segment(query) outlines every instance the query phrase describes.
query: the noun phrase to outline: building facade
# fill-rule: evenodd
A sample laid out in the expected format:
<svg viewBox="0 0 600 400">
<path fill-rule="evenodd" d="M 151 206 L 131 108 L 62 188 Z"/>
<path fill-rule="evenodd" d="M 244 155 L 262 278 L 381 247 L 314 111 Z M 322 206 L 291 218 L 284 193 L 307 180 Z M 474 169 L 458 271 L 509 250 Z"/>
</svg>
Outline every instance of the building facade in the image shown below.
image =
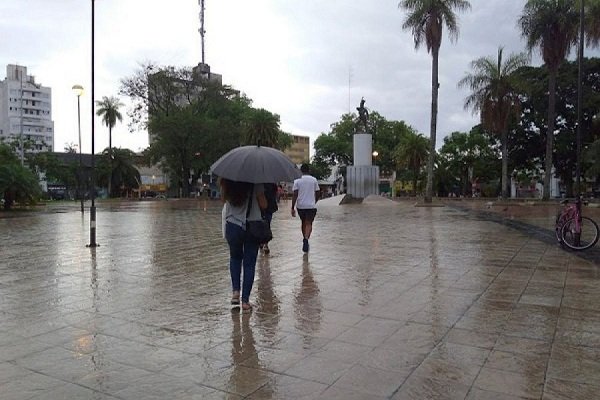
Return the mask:
<svg viewBox="0 0 600 400">
<path fill-rule="evenodd" d="M 16 140 L 24 143 L 25 151 L 37 152 L 42 151 L 54 151 L 54 123 L 52 119 L 51 96 L 51 89 L 35 82 L 34 76 L 27 75 L 27 67 L 9 64 L 6 69 L 6 78 L 0 82 L 0 139 L 6 141 Z"/>
<path fill-rule="evenodd" d="M 307 136 L 292 135 L 293 141 L 292 146 L 284 151 L 290 158 L 293 163 L 298 164 L 309 163 L 310 159 L 310 138 Z"/>
</svg>

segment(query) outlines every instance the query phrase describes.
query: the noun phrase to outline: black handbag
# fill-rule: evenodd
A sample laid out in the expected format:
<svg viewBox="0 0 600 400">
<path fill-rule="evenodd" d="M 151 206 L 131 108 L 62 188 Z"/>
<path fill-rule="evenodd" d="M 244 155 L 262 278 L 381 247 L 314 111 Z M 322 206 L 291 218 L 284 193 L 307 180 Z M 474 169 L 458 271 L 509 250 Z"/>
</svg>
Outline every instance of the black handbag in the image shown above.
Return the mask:
<svg viewBox="0 0 600 400">
<path fill-rule="evenodd" d="M 273 238 L 271 230 L 267 221 L 263 220 L 256 221 L 247 221 L 246 226 L 246 232 L 250 239 L 258 243 L 263 244 L 269 242 Z"/>
<path fill-rule="evenodd" d="M 248 238 L 260 244 L 268 243 L 273 237 L 271 229 L 269 223 L 264 219 L 252 221 L 248 221 L 248 216 L 249 216 L 252 204 L 253 191 L 251 191 L 249 199 L 247 212 L 246 219 L 246 233 Z"/>
</svg>

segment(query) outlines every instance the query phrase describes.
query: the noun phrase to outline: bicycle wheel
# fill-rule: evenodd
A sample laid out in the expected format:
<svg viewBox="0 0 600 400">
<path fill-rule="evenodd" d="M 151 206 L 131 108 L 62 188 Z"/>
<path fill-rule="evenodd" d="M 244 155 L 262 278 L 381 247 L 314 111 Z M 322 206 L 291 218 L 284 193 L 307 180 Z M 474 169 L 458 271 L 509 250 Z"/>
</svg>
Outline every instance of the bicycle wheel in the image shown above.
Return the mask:
<svg viewBox="0 0 600 400">
<path fill-rule="evenodd" d="M 565 222 L 562 228 L 562 242 L 568 247 L 573 250 L 585 250 L 595 245 L 599 239 L 600 233 L 598 226 L 595 221 L 587 217 L 582 217 L 580 228 L 580 232 L 577 232 L 576 225 L 576 219 L 572 218 Z"/>
</svg>

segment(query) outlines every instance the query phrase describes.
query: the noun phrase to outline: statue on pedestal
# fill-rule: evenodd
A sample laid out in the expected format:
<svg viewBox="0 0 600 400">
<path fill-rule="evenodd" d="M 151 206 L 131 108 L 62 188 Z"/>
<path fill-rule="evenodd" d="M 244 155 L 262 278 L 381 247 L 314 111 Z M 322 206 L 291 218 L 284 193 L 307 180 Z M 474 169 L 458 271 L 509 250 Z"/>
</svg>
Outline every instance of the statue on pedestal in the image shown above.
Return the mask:
<svg viewBox="0 0 600 400">
<path fill-rule="evenodd" d="M 357 127 L 358 128 L 357 132 L 360 133 L 360 125 L 362 124 L 364 128 L 363 133 L 367 133 L 368 113 L 368 111 L 366 107 L 364 107 L 365 100 L 363 96 L 361 99 L 360 106 L 356 108 L 358 112 L 358 116 Z"/>
</svg>

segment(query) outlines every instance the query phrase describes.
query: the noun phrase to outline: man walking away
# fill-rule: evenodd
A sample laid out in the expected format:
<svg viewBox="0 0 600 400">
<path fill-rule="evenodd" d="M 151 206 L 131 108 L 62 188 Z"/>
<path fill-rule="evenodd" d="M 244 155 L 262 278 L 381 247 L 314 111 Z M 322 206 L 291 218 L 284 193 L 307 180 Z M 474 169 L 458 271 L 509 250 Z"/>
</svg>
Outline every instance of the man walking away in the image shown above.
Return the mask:
<svg viewBox="0 0 600 400">
<path fill-rule="evenodd" d="M 301 221 L 301 228 L 303 236 L 303 242 L 302 251 L 306 253 L 309 251 L 309 239 L 312 232 L 312 225 L 317 212 L 316 205 L 318 194 L 320 190 L 317 181 L 313 176 L 309 175 L 309 168 L 308 164 L 304 164 L 300 167 L 303 176 L 295 180 L 293 184 L 293 194 L 291 210 L 291 216 L 296 217 L 296 207 Z"/>
</svg>

